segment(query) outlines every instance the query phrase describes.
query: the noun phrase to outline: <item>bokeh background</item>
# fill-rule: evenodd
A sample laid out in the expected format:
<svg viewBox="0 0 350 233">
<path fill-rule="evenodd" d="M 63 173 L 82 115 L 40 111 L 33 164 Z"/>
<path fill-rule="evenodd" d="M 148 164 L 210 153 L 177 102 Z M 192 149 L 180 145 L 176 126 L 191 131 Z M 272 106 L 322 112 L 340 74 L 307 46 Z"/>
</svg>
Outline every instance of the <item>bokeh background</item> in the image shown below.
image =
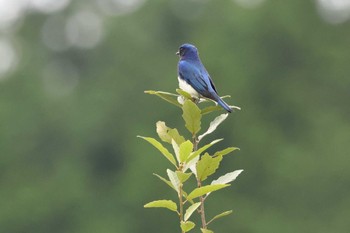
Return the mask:
<svg viewBox="0 0 350 233">
<path fill-rule="evenodd" d="M 229 146 L 241 147 L 240 151 L 228 156 L 218 173 L 223 174 L 238 169 L 245 170 L 231 187 L 215 194 L 208 200 L 207 215 L 212 216 L 218 212 L 233 208 L 234 214 L 213 224 L 212 228 L 219 232 L 262 233 L 280 232 L 289 233 L 348 233 L 350 228 L 350 104 L 350 1 L 346 0 L 279 0 L 172 0 L 168 1 L 154 0 L 0 0 L 0 232 L 13 233 L 112 233 L 179 232 L 176 215 L 165 210 L 143 209 L 143 204 L 155 199 L 176 198 L 175 194 L 152 175 L 153 171 L 163 176 L 169 164 L 156 150 L 135 135 L 155 136 L 155 122 L 163 120 L 186 135 L 180 110 L 154 96 L 145 95 L 142 91 L 151 89 L 174 92 L 177 87 L 176 66 L 178 59 L 175 53 L 181 43 L 188 42 L 195 44 L 221 95 L 232 95 L 228 103 L 240 106 L 243 110 L 231 114 L 216 132 L 206 138 L 206 142 L 223 137 L 224 141 L 216 145 L 213 151 Z M 217 113 L 206 116 L 207 124 Z"/>
</svg>

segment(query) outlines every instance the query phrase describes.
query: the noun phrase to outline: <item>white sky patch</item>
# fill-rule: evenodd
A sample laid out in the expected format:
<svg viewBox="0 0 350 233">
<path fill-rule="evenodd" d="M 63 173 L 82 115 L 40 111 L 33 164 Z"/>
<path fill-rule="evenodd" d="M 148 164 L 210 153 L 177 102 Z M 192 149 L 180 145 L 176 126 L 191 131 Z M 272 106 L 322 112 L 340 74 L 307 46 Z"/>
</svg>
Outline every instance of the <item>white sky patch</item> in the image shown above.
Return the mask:
<svg viewBox="0 0 350 233">
<path fill-rule="evenodd" d="M 70 0 L 28 0 L 32 8 L 39 11 L 43 13 L 47 13 L 47 14 L 55 12 L 62 10 L 67 7 L 70 3 Z"/>
<path fill-rule="evenodd" d="M 13 69 L 14 69 L 18 62 L 18 57 L 14 47 L 13 46 L 9 41 L 0 38 L 0 80 L 5 78 L 5 76 L 4 75 Z"/>
<path fill-rule="evenodd" d="M 147 0 L 96 0 L 97 4 L 99 7 L 105 14 L 113 16 L 114 15 L 119 15 L 132 13 L 139 9 L 145 2 Z"/>
<path fill-rule="evenodd" d="M 0 30 L 5 29 L 10 27 L 20 19 L 23 15 L 24 10 L 25 10 L 27 5 L 27 1 L 25 0 L 0 0 Z"/>
<path fill-rule="evenodd" d="M 68 18 L 65 28 L 66 37 L 70 45 L 80 48 L 87 49 L 93 48 L 102 40 L 103 36 L 103 28 L 102 21 L 99 16 L 94 13 L 90 11 L 79 11 L 72 16 Z"/>
<path fill-rule="evenodd" d="M 350 0 L 317 0 L 317 4 L 320 14 L 324 20 L 328 22 L 333 24 L 337 24 L 342 23 L 350 19 Z"/>
<path fill-rule="evenodd" d="M 71 0 L 0 0 L 0 30 L 11 28 L 16 23 L 21 19 L 25 17 L 28 12 L 33 11 L 37 11 L 43 13 L 49 14 L 65 9 L 71 2 Z"/>
<path fill-rule="evenodd" d="M 63 16 L 57 15 L 53 15 L 55 16 L 50 16 L 46 21 L 43 27 L 42 26 L 41 36 L 44 43 L 48 48 L 54 51 L 63 51 L 69 48 L 69 45 L 67 39 L 65 35 L 65 28 L 66 20 Z"/>
</svg>

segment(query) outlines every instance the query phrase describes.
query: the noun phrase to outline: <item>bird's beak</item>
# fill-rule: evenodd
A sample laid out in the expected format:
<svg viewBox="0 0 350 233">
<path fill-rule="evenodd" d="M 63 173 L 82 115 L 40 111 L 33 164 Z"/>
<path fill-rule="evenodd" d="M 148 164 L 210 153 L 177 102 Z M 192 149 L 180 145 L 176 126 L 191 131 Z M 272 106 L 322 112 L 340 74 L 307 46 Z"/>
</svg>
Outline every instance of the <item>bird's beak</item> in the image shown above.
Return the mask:
<svg viewBox="0 0 350 233">
<path fill-rule="evenodd" d="M 180 55 L 179 50 L 178 52 L 177 50 L 176 55 Z"/>
</svg>

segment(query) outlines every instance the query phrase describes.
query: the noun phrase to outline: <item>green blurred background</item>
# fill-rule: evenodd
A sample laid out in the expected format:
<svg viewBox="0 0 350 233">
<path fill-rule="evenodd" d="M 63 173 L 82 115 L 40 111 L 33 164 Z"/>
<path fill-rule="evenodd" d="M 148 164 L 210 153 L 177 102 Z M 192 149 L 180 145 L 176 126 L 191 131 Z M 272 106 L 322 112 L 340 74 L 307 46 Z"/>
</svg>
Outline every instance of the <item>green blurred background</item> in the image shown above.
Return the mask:
<svg viewBox="0 0 350 233">
<path fill-rule="evenodd" d="M 279 0 L 228 0 L 224 1 L 202 0 L 88 0 L 27 0 L 0 1 L 0 232 L 13 233 L 112 233 L 179 232 L 176 215 L 165 210 L 144 209 L 143 204 L 155 199 L 176 198 L 175 194 L 151 174 L 155 172 L 164 175 L 169 164 L 156 150 L 135 135 L 155 136 L 155 122 L 163 119 L 169 126 L 178 128 L 185 134 L 180 110 L 153 96 L 145 95 L 142 91 L 151 89 L 174 92 L 177 87 L 176 67 L 178 58 L 175 54 L 180 44 L 187 42 L 195 44 L 221 95 L 232 95 L 227 101 L 243 109 L 232 114 L 215 133 L 207 137 L 205 143 L 224 136 L 225 140 L 212 149 L 218 150 L 228 146 L 236 146 L 242 149 L 227 157 L 218 175 L 238 169 L 245 170 L 231 187 L 215 194 L 208 200 L 207 215 L 233 208 L 234 214 L 220 220 L 211 227 L 218 232 L 263 233 L 279 232 L 290 233 L 348 233 L 350 228 L 350 104 L 350 2 L 346 0 Z M 206 123 L 215 118 L 216 114 L 206 116 Z"/>
</svg>

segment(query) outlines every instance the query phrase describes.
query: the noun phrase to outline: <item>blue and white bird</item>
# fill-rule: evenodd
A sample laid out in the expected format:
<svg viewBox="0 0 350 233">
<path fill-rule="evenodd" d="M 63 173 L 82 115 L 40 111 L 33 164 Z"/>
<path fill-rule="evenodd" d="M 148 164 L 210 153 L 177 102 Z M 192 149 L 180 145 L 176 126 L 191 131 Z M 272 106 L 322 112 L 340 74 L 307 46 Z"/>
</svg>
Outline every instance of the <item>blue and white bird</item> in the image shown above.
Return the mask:
<svg viewBox="0 0 350 233">
<path fill-rule="evenodd" d="M 217 93 L 215 86 L 210 76 L 201 61 L 199 57 L 198 50 L 194 45 L 188 44 L 182 44 L 176 54 L 179 55 L 180 59 L 178 63 L 178 73 L 179 87 L 190 94 L 194 97 L 199 98 L 202 96 L 211 99 L 215 101 L 223 108 L 228 112 L 232 112 L 232 109 L 221 99 Z"/>
</svg>

